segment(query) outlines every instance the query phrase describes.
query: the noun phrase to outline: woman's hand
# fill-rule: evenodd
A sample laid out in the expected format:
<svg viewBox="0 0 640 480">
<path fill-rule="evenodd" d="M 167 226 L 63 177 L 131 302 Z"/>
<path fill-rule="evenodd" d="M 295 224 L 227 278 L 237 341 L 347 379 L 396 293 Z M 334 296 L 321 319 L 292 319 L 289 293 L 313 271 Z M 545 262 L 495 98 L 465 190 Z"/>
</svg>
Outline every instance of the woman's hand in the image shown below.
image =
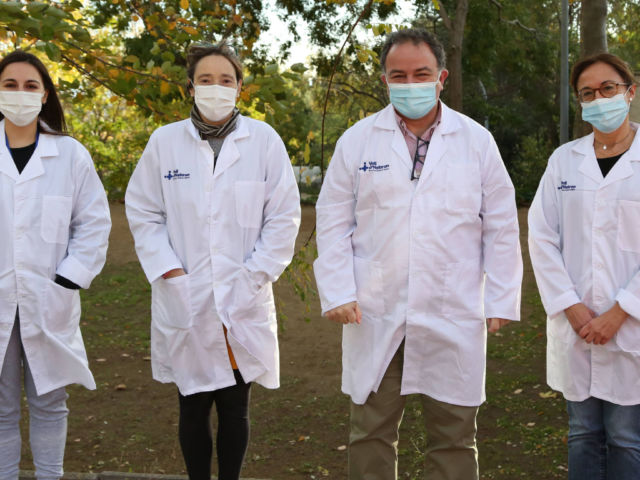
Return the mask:
<svg viewBox="0 0 640 480">
<path fill-rule="evenodd" d="M 181 276 L 186 274 L 186 273 L 183 268 L 180 268 L 176 269 L 172 269 L 161 276 L 165 279 Z"/>
<path fill-rule="evenodd" d="M 619 329 L 629 316 L 617 303 L 609 310 L 588 323 L 580 330 L 579 335 L 588 343 L 592 343 L 598 345 L 603 345 L 607 343 Z"/>
<path fill-rule="evenodd" d="M 577 303 L 564 310 L 567 319 L 576 333 L 580 335 L 581 330 L 595 318 L 598 315 L 582 303 Z"/>
</svg>

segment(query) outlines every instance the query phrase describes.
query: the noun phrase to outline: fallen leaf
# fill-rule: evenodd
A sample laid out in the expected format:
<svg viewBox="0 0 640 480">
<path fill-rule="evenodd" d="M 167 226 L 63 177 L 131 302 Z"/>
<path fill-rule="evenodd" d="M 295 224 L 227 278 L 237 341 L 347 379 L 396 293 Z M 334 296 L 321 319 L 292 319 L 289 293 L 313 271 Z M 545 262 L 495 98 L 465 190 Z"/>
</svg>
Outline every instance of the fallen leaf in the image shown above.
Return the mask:
<svg viewBox="0 0 640 480">
<path fill-rule="evenodd" d="M 122 391 L 127 389 L 126 385 L 121 383 L 115 386 L 115 390 Z"/>
<path fill-rule="evenodd" d="M 522 393 L 523 389 L 519 388 L 520 389 L 517 389 L 512 393 L 517 394 L 518 394 Z"/>
<path fill-rule="evenodd" d="M 549 391 L 545 392 L 539 392 L 539 396 L 542 398 L 556 398 L 557 396 L 557 392 Z"/>
<path fill-rule="evenodd" d="M 337 447 L 337 450 L 340 451 L 345 451 L 347 449 L 346 445 L 341 445 Z"/>
</svg>

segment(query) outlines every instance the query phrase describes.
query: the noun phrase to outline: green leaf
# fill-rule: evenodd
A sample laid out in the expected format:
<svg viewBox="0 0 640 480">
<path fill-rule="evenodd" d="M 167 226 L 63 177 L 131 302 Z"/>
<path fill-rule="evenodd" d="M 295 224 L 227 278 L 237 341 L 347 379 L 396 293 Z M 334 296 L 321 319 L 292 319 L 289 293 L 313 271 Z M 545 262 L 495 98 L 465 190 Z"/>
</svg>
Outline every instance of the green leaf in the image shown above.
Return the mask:
<svg viewBox="0 0 640 480">
<path fill-rule="evenodd" d="M 44 45 L 44 50 L 50 60 L 54 62 L 59 62 L 61 58 L 61 52 L 57 45 L 54 44 L 54 43 L 48 42 Z"/>
<path fill-rule="evenodd" d="M 40 2 L 29 2 L 31 3 L 27 3 L 26 7 L 28 12 L 32 15 L 36 15 L 40 13 L 48 8 L 48 5 L 44 3 Z"/>
<path fill-rule="evenodd" d="M 272 64 L 270 64 L 265 67 L 265 73 L 266 75 L 270 75 L 277 74 L 278 72 L 278 65 L 274 63 Z"/>
<path fill-rule="evenodd" d="M 304 73 L 307 69 L 303 63 L 295 63 L 297 64 L 293 64 L 290 68 L 291 71 L 298 73 Z"/>
</svg>

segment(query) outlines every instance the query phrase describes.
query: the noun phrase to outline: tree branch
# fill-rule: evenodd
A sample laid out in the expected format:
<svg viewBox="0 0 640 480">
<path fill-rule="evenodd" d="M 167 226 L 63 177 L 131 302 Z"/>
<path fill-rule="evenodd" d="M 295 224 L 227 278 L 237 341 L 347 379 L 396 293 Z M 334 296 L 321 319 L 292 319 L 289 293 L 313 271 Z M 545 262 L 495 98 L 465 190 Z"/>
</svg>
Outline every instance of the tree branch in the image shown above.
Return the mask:
<svg viewBox="0 0 640 480">
<path fill-rule="evenodd" d="M 438 10 L 446 29 L 449 31 L 453 31 L 453 25 L 444 5 L 442 2 L 439 2 L 439 8 Z"/>
<path fill-rule="evenodd" d="M 174 80 L 169 79 L 169 78 L 143 72 L 121 65 L 115 64 L 96 55 L 92 52 L 77 45 L 73 43 L 68 41 L 63 42 L 71 47 L 79 50 L 85 54 L 95 59 L 101 63 L 107 66 L 131 73 L 139 76 L 149 78 L 155 80 L 160 80 L 180 86 L 182 85 L 182 83 Z"/>
<path fill-rule="evenodd" d="M 350 84 L 346 82 L 335 82 L 335 85 L 340 87 L 347 88 L 350 93 L 357 94 L 370 98 L 374 100 L 382 106 L 386 106 L 385 102 L 375 95 L 369 92 L 361 90 Z"/>
<path fill-rule="evenodd" d="M 534 28 L 528 27 L 524 25 L 521 21 L 517 19 L 511 20 L 507 20 L 502 17 L 502 12 L 503 6 L 499 0 L 489 0 L 489 2 L 495 6 L 498 10 L 499 20 L 505 23 L 519 27 L 528 32 L 529 33 L 536 34 L 539 32 Z"/>
</svg>

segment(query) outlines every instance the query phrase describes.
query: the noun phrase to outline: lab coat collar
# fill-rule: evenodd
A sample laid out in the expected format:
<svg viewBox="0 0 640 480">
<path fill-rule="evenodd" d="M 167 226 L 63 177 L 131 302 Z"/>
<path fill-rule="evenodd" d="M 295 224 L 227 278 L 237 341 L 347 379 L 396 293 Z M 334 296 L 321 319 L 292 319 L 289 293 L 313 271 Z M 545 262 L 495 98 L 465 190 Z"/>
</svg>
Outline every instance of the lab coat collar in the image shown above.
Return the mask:
<svg viewBox="0 0 640 480">
<path fill-rule="evenodd" d="M 629 149 L 616 163 L 604 179 L 598 164 L 593 146 L 594 136 L 593 131 L 592 133 L 578 140 L 571 150 L 584 157 L 579 167 L 581 173 L 597 182 L 600 189 L 612 183 L 623 179 L 633 175 L 633 170 L 630 161 L 640 161 L 640 136 L 637 132 L 632 144 Z M 631 123 L 632 127 L 638 132 L 639 124 Z"/>
<path fill-rule="evenodd" d="M 454 132 L 460 128 L 460 122 L 458 117 L 453 110 L 448 107 L 441 101 L 439 101 L 441 112 L 441 119 L 440 123 L 435 130 L 427 153 L 427 158 L 420 178 L 427 177 L 444 155 L 446 150 L 444 147 L 444 136 Z M 413 169 L 413 163 L 408 151 L 404 137 L 398 125 L 393 106 L 391 104 L 381 110 L 374 123 L 375 128 L 393 131 L 392 149 L 409 169 Z"/>
<path fill-rule="evenodd" d="M 27 164 L 21 174 L 18 172 L 10 152 L 6 145 L 6 137 L 4 127 L 4 118 L 0 123 L 0 133 L 1 137 L 0 146 L 0 172 L 5 174 L 19 184 L 40 176 L 44 174 L 44 169 L 41 158 L 57 156 L 58 150 L 53 136 L 44 134 L 39 135 L 38 144 L 32 156 Z"/>
<path fill-rule="evenodd" d="M 455 132 L 461 128 L 461 124 L 459 115 L 440 101 L 441 113 L 441 119 L 440 123 L 434 131 L 428 150 L 424 166 L 420 176 L 419 185 L 423 184 L 438 164 L 444 157 L 447 150 L 446 143 L 446 136 Z"/>
<path fill-rule="evenodd" d="M 236 142 L 241 139 L 245 138 L 249 136 L 249 130 L 247 126 L 247 122 L 245 116 L 239 115 L 237 121 L 236 128 L 229 134 L 224 143 L 215 167 L 214 178 L 219 175 L 228 168 L 240 158 L 240 153 L 237 147 Z M 190 134 L 202 145 L 210 152 L 210 147 L 207 140 L 202 140 L 198 131 L 191 120 L 187 119 L 187 128 Z"/>
</svg>

